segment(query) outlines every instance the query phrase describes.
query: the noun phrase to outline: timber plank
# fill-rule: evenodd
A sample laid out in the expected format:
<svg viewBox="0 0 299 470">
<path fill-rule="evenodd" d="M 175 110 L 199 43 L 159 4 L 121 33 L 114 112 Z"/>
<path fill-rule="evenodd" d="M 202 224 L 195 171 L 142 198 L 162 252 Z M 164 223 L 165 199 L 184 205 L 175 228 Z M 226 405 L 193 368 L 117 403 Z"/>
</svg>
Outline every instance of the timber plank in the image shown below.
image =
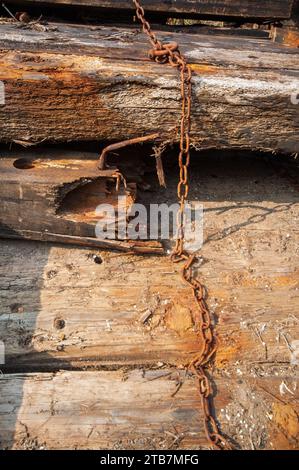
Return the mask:
<svg viewBox="0 0 299 470">
<path fill-rule="evenodd" d="M 168 449 L 208 449 L 204 434 L 200 401 L 194 379 L 178 372 L 165 369 L 145 371 L 140 370 L 100 372 L 66 372 L 35 374 L 0 375 L 0 410 L 1 422 L 0 437 L 2 448 L 23 449 Z M 298 411 L 298 393 L 292 380 L 287 381 L 290 392 L 286 397 L 279 392 L 284 375 L 273 378 L 256 378 L 252 380 L 233 380 L 216 377 L 218 393 L 216 400 L 220 423 L 224 433 L 229 433 L 235 444 L 241 449 L 267 449 L 296 448 L 298 436 L 298 421 L 295 416 Z M 180 376 L 183 381 L 182 389 L 174 396 Z M 246 408 L 250 397 L 250 407 Z"/>
<path fill-rule="evenodd" d="M 0 109 L 0 137 L 2 141 L 22 141 L 32 143 L 46 140 L 57 142 L 87 140 L 123 140 L 157 132 L 157 121 L 162 140 L 176 137 L 180 100 L 176 71 L 171 68 L 152 63 L 145 57 L 148 46 L 144 37 L 137 29 L 53 25 L 58 30 L 41 32 L 18 29 L 13 25 L 1 25 L 2 35 L 0 61 L 1 65 L 0 80 L 4 81 L 6 102 Z M 299 50 L 277 45 L 263 40 L 239 39 L 161 32 L 161 38 L 178 41 L 192 66 L 194 72 L 193 113 L 192 137 L 194 144 L 206 148 L 246 148 L 298 152 L 298 116 L 297 107 L 291 100 L 291 96 L 298 91 Z"/>
<path fill-rule="evenodd" d="M 202 0 L 198 1 L 190 0 L 143 0 L 142 3 L 147 12 L 157 12 L 172 15 L 178 14 L 190 16 L 203 16 L 222 17 L 253 18 L 257 19 L 272 18 L 289 18 L 292 10 L 293 0 L 221 0 L 216 2 L 213 0 Z M 134 6 L 132 0 L 121 0 L 117 2 L 109 0 L 70 0 L 31 0 L 24 0 L 21 5 L 37 5 L 42 7 L 44 5 L 60 5 L 89 7 L 112 10 L 134 10 Z M 7 0 L 7 4 L 18 4 L 20 0 Z"/>
</svg>

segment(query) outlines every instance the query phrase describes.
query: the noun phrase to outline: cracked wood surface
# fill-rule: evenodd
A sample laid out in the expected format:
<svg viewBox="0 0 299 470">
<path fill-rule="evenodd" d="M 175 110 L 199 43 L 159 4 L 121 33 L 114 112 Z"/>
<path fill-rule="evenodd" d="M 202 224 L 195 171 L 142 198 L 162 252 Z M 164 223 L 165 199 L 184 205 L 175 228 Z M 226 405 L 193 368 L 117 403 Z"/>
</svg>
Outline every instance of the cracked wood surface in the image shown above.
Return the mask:
<svg viewBox="0 0 299 470">
<path fill-rule="evenodd" d="M 2 24 L 0 46 L 1 77 L 5 90 L 5 104 L 0 107 L 0 137 L 2 141 L 18 141 L 33 143 L 46 140 L 59 142 L 85 140 L 123 140 L 157 132 L 157 122 L 161 133 L 161 140 L 175 139 L 180 107 L 179 86 L 177 72 L 170 67 L 154 64 L 147 57 L 148 45 L 144 36 L 135 28 L 124 28 L 50 24 L 46 32 L 24 29 L 12 24 Z M 298 106 L 292 103 L 291 96 L 297 94 L 299 61 L 298 50 L 281 46 L 266 40 L 233 38 L 207 35 L 174 33 L 163 31 L 158 34 L 164 40 L 176 40 L 190 63 L 194 73 L 192 142 L 203 148 L 246 148 L 292 152 L 298 152 Z"/>
<path fill-rule="evenodd" d="M 178 268 L 165 257 L 142 257 L 31 242 L 2 240 L 0 245 L 1 283 L 0 338 L 5 343 L 6 361 L 0 380 L 0 439 L 2 448 L 94 448 L 135 449 L 206 448 L 198 396 L 194 379 L 186 376 L 181 366 L 191 358 L 199 347 L 191 316 L 192 302 L 189 291 L 182 283 Z M 191 199 L 203 201 L 205 212 L 204 246 L 201 253 L 204 261 L 199 271 L 209 290 L 209 304 L 215 315 L 220 348 L 212 371 L 216 397 L 216 409 L 222 429 L 242 449 L 298 449 L 298 287 L 298 179 L 296 167 L 282 159 L 275 161 L 255 155 L 211 153 L 194 159 Z M 155 187 L 156 175 L 148 176 L 153 191 L 138 194 L 143 202 L 175 202 L 177 175 L 172 163 L 174 155 L 166 155 L 166 191 Z"/>
</svg>

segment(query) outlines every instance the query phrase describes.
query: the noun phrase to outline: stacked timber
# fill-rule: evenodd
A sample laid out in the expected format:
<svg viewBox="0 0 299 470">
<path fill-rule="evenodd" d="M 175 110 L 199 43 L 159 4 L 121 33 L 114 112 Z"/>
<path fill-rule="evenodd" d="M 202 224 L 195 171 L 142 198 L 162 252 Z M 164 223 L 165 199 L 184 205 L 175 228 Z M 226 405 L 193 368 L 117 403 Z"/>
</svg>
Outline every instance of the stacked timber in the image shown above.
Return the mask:
<svg viewBox="0 0 299 470">
<path fill-rule="evenodd" d="M 0 378 L 0 442 L 3 449 L 209 449 L 205 436 L 200 398 L 194 377 L 185 367 L 202 347 L 194 325 L 194 301 L 187 286 L 182 283 L 179 266 L 169 260 L 160 241 L 99 240 L 95 237 L 96 209 L 103 202 L 116 207 L 119 193 L 124 196 L 126 210 L 135 202 L 176 203 L 177 170 L 173 164 L 175 153 L 166 150 L 164 161 L 167 189 L 159 187 L 149 161 L 153 161 L 151 146 L 117 152 L 104 169 L 98 170 L 98 156 L 107 143 L 155 134 L 154 151 L 177 145 L 180 104 L 179 79 L 174 68 L 151 62 L 147 56 L 148 43 L 135 23 L 120 25 L 33 20 L 28 22 L 4 19 L 0 24 L 0 85 L 3 92 L 0 107 L 0 238 L 0 340 L 5 352 Z M 297 449 L 299 440 L 297 371 L 299 354 L 298 338 L 299 234 L 298 168 L 285 156 L 299 153 L 298 80 L 299 61 L 296 42 L 290 40 L 289 47 L 271 41 L 268 35 L 207 34 L 196 28 L 182 31 L 163 25 L 157 35 L 165 42 L 176 41 L 193 69 L 192 154 L 192 186 L 189 200 L 204 202 L 205 228 L 200 273 L 209 291 L 209 302 L 219 340 L 219 350 L 212 369 L 216 411 L 221 430 L 235 447 L 243 449 Z M 295 1 L 143 1 L 145 8 L 164 22 L 168 15 L 274 24 L 294 17 Z M 14 15 L 21 6 L 34 12 L 47 6 L 83 7 L 87 11 L 107 12 L 109 19 L 123 11 L 133 15 L 130 1 L 55 0 L 5 1 Z M 79 150 L 79 146 L 93 147 L 96 141 L 100 151 Z M 269 152 L 271 158 L 262 157 L 261 152 Z"/>
<path fill-rule="evenodd" d="M 4 375 L 0 375 L 0 439 L 2 447 L 22 449 L 38 448 L 97 449 L 207 449 L 197 388 L 193 377 L 183 369 L 200 347 L 192 321 L 193 302 L 189 290 L 181 280 L 180 269 L 165 256 L 142 256 L 32 242 L 4 240 L 0 246 L 1 304 L 0 339 L 6 345 L 6 364 L 1 366 Z M 287 170 L 277 171 L 259 155 L 234 154 L 230 156 L 215 154 L 203 155 L 197 168 L 192 168 L 192 199 L 201 198 L 205 209 L 205 241 L 201 254 L 204 261 L 200 269 L 201 276 L 209 290 L 209 304 L 216 320 L 219 349 L 212 372 L 215 392 L 215 409 L 223 431 L 242 449 L 293 449 L 298 447 L 298 316 L 299 254 L 298 231 L 299 209 L 298 182 L 289 179 Z M 167 173 L 168 189 L 152 194 L 153 202 L 175 202 L 177 171 Z"/>
</svg>

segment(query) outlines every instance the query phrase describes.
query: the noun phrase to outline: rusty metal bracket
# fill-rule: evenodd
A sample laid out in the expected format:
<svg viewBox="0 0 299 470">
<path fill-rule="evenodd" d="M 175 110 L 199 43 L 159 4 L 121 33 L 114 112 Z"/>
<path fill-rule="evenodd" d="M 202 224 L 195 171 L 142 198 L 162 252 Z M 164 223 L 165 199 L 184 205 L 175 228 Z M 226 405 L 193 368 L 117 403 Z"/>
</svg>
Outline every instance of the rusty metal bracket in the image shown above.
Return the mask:
<svg viewBox="0 0 299 470">
<path fill-rule="evenodd" d="M 160 137 L 160 133 L 156 133 L 147 136 L 139 137 L 115 143 L 107 146 L 103 149 L 101 154 L 98 160 L 98 169 L 101 171 L 105 170 L 106 166 L 106 162 L 107 156 L 110 152 L 132 145 L 156 140 Z"/>
</svg>

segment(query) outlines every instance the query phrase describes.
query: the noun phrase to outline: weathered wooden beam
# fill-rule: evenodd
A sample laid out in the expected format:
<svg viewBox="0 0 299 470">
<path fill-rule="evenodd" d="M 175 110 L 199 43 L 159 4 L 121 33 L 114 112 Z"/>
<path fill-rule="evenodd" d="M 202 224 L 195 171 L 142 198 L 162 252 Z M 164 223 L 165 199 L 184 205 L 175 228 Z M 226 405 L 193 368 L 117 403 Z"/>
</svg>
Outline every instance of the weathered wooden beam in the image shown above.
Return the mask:
<svg viewBox="0 0 299 470">
<path fill-rule="evenodd" d="M 299 0 L 294 0 L 293 5 L 293 7 L 291 15 L 292 19 L 297 26 L 298 28 L 299 24 Z"/>
<path fill-rule="evenodd" d="M 127 210 L 134 201 L 136 196 L 136 184 L 130 183 L 124 188 L 117 191 L 115 187 L 119 183 L 120 173 L 117 169 L 98 170 L 97 155 L 90 152 L 52 151 L 42 149 L 38 152 L 2 153 L 0 161 L 0 196 L 1 200 L 0 217 L 0 237 L 19 238 L 39 240 L 105 249 L 109 249 L 133 253 L 156 254 L 163 253 L 162 245 L 158 242 L 101 239 L 96 237 L 95 229 L 97 221 L 101 219 L 101 214 L 97 212 L 97 207 L 101 204 L 112 204 L 117 214 L 118 206 L 118 197 L 122 195 L 126 198 Z"/>
<path fill-rule="evenodd" d="M 2 264 L 1 339 L 5 344 L 6 354 L 5 370 L 52 370 L 88 367 L 166 363 L 176 365 L 186 364 L 201 346 L 193 329 L 192 314 L 194 306 L 188 290 L 181 281 L 180 273 L 167 258 L 154 258 L 122 257 L 93 251 L 44 247 L 28 244 L 19 245 L 2 242 L 1 259 Z M 287 233 L 275 236 L 267 231 L 258 230 L 247 235 L 243 230 L 238 234 L 257 250 L 255 257 L 246 263 L 244 256 L 229 252 L 226 244 L 222 254 L 218 249 L 217 259 L 211 257 L 212 248 L 203 252 L 213 267 L 212 272 L 209 266 L 202 270 L 202 277 L 209 290 L 209 301 L 215 311 L 215 316 L 218 320 L 217 331 L 220 343 L 215 366 L 222 370 L 229 370 L 231 376 L 236 375 L 236 370 L 253 370 L 260 364 L 295 364 L 298 359 L 298 347 L 295 342 L 299 332 L 297 319 L 293 314 L 298 303 L 298 295 L 295 290 L 298 283 L 298 273 L 295 267 L 297 258 L 290 264 L 281 255 L 271 262 L 271 252 L 265 256 L 264 243 L 277 247 L 281 236 L 287 237 Z M 248 274 L 248 270 L 254 263 L 257 274 Z M 259 265 L 258 258 L 268 264 L 264 267 Z M 100 265 L 94 263 L 93 258 L 100 260 Z"/>
<path fill-rule="evenodd" d="M 98 27 L 64 26 L 58 24 L 44 32 L 19 28 L 15 25 L 1 25 L 0 79 L 4 83 L 5 103 L 0 109 L 0 140 L 5 141 L 19 141 L 36 142 L 44 140 L 59 142 L 85 140 L 122 140 L 159 132 L 162 140 L 176 140 L 180 106 L 179 85 L 177 71 L 171 67 L 156 64 L 147 59 L 148 43 L 139 30 Z M 193 83 L 192 140 L 194 145 L 204 148 L 247 148 L 288 152 L 298 152 L 298 106 L 292 102 L 291 97 L 298 89 L 299 56 L 297 49 L 287 48 L 263 40 L 239 39 L 183 34 L 172 34 L 165 31 L 159 35 L 164 40 L 174 40 L 179 42 L 193 70 Z"/>
<path fill-rule="evenodd" d="M 70 372 L 62 371 L 57 373 L 0 375 L 0 413 L 1 421 L 0 434 L 1 448 L 19 449 L 111 449 L 116 450 L 145 449 L 209 449 L 204 433 L 200 401 L 194 378 L 173 369 L 121 371 Z M 237 447 L 243 449 L 296 449 L 298 442 L 298 388 L 282 374 L 274 378 L 257 378 L 249 380 L 216 377 L 217 395 L 215 402 L 223 432 L 230 437 Z M 279 394 L 281 383 L 286 381 L 290 391 L 287 397 Z M 178 389 L 181 380 L 182 386 Z"/>
<path fill-rule="evenodd" d="M 202 0 L 198 1 L 190 0 L 143 0 L 142 3 L 147 12 L 161 13 L 174 16 L 173 15 L 197 16 L 202 17 L 208 16 L 220 18 L 230 17 L 260 19 L 271 18 L 284 19 L 289 18 L 292 10 L 293 0 L 222 0 L 215 2 L 215 0 Z M 22 0 L 7 0 L 5 4 L 21 4 L 23 9 L 26 5 L 40 6 L 41 8 L 46 5 L 56 6 L 54 5 L 90 7 L 99 9 L 114 10 L 134 11 L 134 6 L 132 0 L 121 0 L 116 2 L 112 0 Z"/>
</svg>

